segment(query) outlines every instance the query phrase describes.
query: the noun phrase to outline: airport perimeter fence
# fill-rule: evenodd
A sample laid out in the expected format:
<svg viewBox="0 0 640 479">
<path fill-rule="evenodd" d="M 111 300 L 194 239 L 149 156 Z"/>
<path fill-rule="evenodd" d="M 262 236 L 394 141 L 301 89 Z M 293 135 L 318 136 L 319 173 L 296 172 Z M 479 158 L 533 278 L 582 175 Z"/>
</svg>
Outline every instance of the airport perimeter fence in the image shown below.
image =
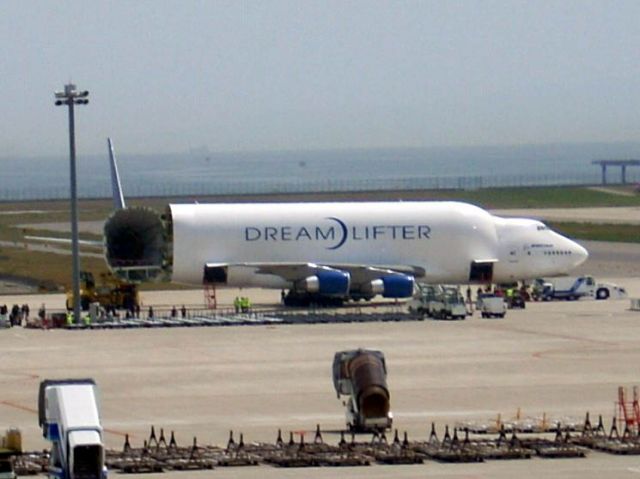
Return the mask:
<svg viewBox="0 0 640 479">
<path fill-rule="evenodd" d="M 449 190 L 453 189 L 474 190 L 485 188 L 561 186 L 580 186 L 601 185 L 601 177 L 599 171 L 568 176 L 564 174 L 532 174 L 476 176 L 434 176 L 414 177 L 350 178 L 242 180 L 220 180 L 188 182 L 149 182 L 139 178 L 135 181 L 123 181 L 124 196 L 131 198 L 150 197 L 191 197 L 237 195 L 253 195 L 385 191 Z M 0 190 L 0 201 L 18 201 L 64 199 L 69 198 L 69 185 L 18 186 L 5 183 Z M 78 188 L 79 198 L 111 198 L 110 178 L 93 179 L 91 183 L 81 183 Z M 627 184 L 640 184 L 640 172 L 629 170 L 627 174 Z M 607 185 L 620 185 L 621 181 L 618 175 L 610 174 Z"/>
</svg>

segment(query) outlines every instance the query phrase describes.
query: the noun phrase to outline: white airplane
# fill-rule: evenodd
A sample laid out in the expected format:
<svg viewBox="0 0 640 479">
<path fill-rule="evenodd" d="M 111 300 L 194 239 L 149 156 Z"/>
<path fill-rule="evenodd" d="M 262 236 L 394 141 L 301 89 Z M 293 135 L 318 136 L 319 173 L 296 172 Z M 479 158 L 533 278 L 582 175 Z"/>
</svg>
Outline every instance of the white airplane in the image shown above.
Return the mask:
<svg viewBox="0 0 640 479">
<path fill-rule="evenodd" d="M 411 297 L 416 283 L 497 283 L 567 274 L 587 259 L 588 251 L 577 243 L 551 230 L 538 220 L 499 218 L 476 206 L 459 202 L 357 202 L 214 204 L 170 204 L 163 215 L 149 208 L 125 207 L 112 148 L 110 143 L 115 210 L 104 225 L 106 262 L 115 274 L 130 281 L 167 280 L 192 285 L 211 284 L 217 286 L 289 289 L 289 295 L 298 299 L 326 297 L 369 299 L 379 294 L 389 298 Z"/>
</svg>

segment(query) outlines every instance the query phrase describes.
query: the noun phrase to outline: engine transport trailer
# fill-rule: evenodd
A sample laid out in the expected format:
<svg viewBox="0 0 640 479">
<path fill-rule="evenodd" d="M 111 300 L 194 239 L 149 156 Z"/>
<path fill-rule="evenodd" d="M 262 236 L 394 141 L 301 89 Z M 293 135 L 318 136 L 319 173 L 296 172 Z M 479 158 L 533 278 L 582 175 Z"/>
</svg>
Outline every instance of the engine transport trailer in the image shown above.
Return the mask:
<svg viewBox="0 0 640 479">
<path fill-rule="evenodd" d="M 536 279 L 533 286 L 536 295 L 546 301 L 557 299 L 576 300 L 585 297 L 591 297 L 598 300 L 615 299 L 623 299 L 627 297 L 627 293 L 625 289 L 612 283 L 596 282 L 593 276 L 581 276 L 579 277 L 564 277 Z"/>
<path fill-rule="evenodd" d="M 38 402 L 39 422 L 44 438 L 52 442 L 48 476 L 52 479 L 106 479 L 107 473 L 103 440 L 103 431 L 99 416 L 96 385 L 93 379 L 68 379 L 64 380 L 45 380 L 40 383 Z"/>
<path fill-rule="evenodd" d="M 355 432 L 383 431 L 392 427 L 392 414 L 390 410 L 390 396 L 386 381 L 387 372 L 384 355 L 381 351 L 361 349 L 343 351 L 335 353 L 333 365 L 333 380 L 338 399 L 342 395 L 349 398 L 343 403 L 346 407 L 346 423 L 349 430 Z"/>
</svg>

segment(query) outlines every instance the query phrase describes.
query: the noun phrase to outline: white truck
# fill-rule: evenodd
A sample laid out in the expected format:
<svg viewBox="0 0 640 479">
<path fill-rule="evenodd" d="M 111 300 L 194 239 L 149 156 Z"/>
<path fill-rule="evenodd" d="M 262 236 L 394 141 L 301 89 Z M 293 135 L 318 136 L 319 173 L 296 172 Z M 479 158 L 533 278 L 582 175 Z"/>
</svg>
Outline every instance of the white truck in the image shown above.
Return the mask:
<svg viewBox="0 0 640 479">
<path fill-rule="evenodd" d="M 578 277 L 564 277 L 541 279 L 536 279 L 534 283 L 534 289 L 537 289 L 542 299 L 546 301 L 556 299 L 576 300 L 585 297 L 590 297 L 599 300 L 605 300 L 609 298 L 619 299 L 623 299 L 628 296 L 625 289 L 614 284 L 610 283 L 596 282 L 593 276 L 582 276 Z"/>
<path fill-rule="evenodd" d="M 104 447 L 102 438 L 103 432 L 99 416 L 95 382 L 91 379 L 68 379 L 66 380 L 45 380 L 40 383 L 38 403 L 39 424 L 42 429 L 43 436 L 52 443 L 48 477 L 59 479 L 106 479 L 107 475 Z"/>
<path fill-rule="evenodd" d="M 483 293 L 478 296 L 476 304 L 477 309 L 480 311 L 482 318 L 492 318 L 490 317 L 504 318 L 507 310 L 507 305 L 503 297 L 495 295 L 491 293 Z"/>
</svg>

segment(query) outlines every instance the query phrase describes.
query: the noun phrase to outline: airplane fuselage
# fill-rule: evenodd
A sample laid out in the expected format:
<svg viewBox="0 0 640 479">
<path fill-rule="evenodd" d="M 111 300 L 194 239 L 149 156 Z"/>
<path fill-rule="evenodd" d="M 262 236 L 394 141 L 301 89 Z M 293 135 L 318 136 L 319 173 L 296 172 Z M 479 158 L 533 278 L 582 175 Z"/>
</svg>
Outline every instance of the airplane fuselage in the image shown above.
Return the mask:
<svg viewBox="0 0 640 479">
<path fill-rule="evenodd" d="M 160 225 L 147 210 L 121 210 L 113 215 L 105 226 L 107 261 L 116 272 L 151 265 L 176 282 L 197 285 L 203 284 L 203 270 L 207 268 L 224 268 L 223 285 L 292 288 L 299 279 L 294 273 L 301 265 L 314 265 L 352 272 L 356 268 L 370 268 L 406 274 L 418 281 L 435 283 L 504 282 L 545 276 L 566 274 L 586 259 L 588 253 L 580 245 L 552 231 L 537 220 L 499 218 L 476 206 L 458 202 L 368 202 L 330 203 L 173 204 L 168 207 L 164 223 Z M 351 289 L 358 289 L 357 274 L 351 273 Z M 126 241 L 131 238 L 141 243 L 127 250 Z"/>
</svg>

